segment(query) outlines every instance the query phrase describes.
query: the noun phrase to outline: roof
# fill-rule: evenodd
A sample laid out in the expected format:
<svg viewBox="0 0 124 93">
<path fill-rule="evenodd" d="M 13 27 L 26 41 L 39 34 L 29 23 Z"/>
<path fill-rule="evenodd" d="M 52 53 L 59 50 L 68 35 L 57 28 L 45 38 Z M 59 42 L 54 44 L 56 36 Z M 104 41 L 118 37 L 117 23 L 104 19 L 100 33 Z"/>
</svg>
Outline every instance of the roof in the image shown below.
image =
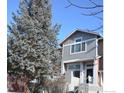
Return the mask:
<svg viewBox="0 0 124 93">
<path fill-rule="evenodd" d="M 74 31 L 67 36 L 60 44 L 61 45 L 71 36 L 78 31 L 85 33 L 86 33 L 98 36 L 99 37 L 101 37 L 99 33 L 95 32 L 92 31 L 92 32 L 88 30 L 84 30 L 78 29 Z"/>
</svg>

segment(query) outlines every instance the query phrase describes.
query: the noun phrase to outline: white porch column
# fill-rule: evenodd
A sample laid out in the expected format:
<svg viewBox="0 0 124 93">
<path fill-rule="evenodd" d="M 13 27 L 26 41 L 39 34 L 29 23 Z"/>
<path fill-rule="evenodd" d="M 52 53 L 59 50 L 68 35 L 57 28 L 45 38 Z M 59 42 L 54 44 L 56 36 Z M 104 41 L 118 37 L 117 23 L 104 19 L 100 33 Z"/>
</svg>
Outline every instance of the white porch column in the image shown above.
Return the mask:
<svg viewBox="0 0 124 93">
<path fill-rule="evenodd" d="M 98 59 L 96 59 L 94 60 L 93 73 L 93 84 L 96 85 L 98 84 Z"/>
<path fill-rule="evenodd" d="M 61 74 L 64 74 L 65 72 L 64 62 L 61 62 Z"/>
<path fill-rule="evenodd" d="M 84 64 L 82 63 L 80 63 L 80 84 L 84 83 Z"/>
<path fill-rule="evenodd" d="M 99 59 L 97 58 L 98 56 L 98 39 L 96 39 L 96 56 L 94 60 L 93 73 L 93 83 L 94 85 L 98 85 L 98 65 Z"/>
<path fill-rule="evenodd" d="M 100 73 L 101 79 L 100 77 L 101 81 L 100 79 L 101 83 L 100 81 L 102 87 L 103 85 L 103 75 L 101 71 Z"/>
</svg>

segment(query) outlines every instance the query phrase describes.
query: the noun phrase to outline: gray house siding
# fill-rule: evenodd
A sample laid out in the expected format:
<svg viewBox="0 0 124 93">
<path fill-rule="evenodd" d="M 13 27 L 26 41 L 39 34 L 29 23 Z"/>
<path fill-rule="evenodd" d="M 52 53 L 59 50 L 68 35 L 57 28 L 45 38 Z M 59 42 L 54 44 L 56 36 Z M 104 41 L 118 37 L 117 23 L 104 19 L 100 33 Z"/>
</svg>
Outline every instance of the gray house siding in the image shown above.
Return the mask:
<svg viewBox="0 0 124 93">
<path fill-rule="evenodd" d="M 93 38 L 97 38 L 97 36 L 95 35 L 90 34 L 83 32 L 77 31 L 77 32 L 68 38 L 63 44 L 64 45 L 65 45 L 69 44 L 74 43 L 75 38 L 83 37 L 82 38 L 82 40 L 92 39 Z"/>
<path fill-rule="evenodd" d="M 92 59 L 93 58 L 94 59 L 96 55 L 96 40 L 94 40 L 86 42 L 87 46 L 86 52 L 77 53 L 75 54 L 71 54 L 70 51 L 71 46 L 70 45 L 66 46 L 63 46 L 63 56 L 62 61 L 72 60 L 77 59 Z"/>
</svg>

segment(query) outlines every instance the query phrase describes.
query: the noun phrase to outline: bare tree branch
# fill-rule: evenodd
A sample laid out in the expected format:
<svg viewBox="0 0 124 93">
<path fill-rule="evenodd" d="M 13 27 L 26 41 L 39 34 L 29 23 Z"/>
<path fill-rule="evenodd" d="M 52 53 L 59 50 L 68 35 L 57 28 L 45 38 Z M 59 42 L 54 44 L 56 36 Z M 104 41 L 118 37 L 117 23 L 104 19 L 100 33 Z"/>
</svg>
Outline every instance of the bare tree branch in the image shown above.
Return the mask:
<svg viewBox="0 0 124 93">
<path fill-rule="evenodd" d="M 98 16 L 93 16 L 101 20 L 103 20 L 103 18 Z"/>
<path fill-rule="evenodd" d="M 103 5 L 99 5 L 95 3 L 92 2 L 94 1 L 88 0 L 94 4 L 94 6 L 88 7 L 84 6 L 80 6 L 73 3 L 69 0 L 67 0 L 69 4 L 66 8 L 71 7 L 69 6 L 73 6 L 84 9 L 93 9 L 103 7 Z"/>
<path fill-rule="evenodd" d="M 97 5 L 94 1 L 90 0 L 89 0 L 91 3 L 97 6 Z"/>
<path fill-rule="evenodd" d="M 88 13 L 82 13 L 82 15 L 89 16 L 94 16 L 103 12 L 103 10 L 100 10 L 100 11 Z"/>
<path fill-rule="evenodd" d="M 103 5 L 102 4 L 98 4 L 94 1 L 92 0 L 88 0 L 91 5 L 92 3 L 92 6 L 80 6 L 72 2 L 70 1 L 72 0 L 68 0 L 66 1 L 70 4 L 69 5 L 65 7 L 67 8 L 73 6 L 78 8 L 87 10 L 90 12 L 85 11 L 84 10 L 82 14 L 81 12 L 82 15 L 87 16 L 92 16 L 100 20 L 101 22 L 103 19 L 103 18 L 99 16 L 98 15 L 102 13 L 103 13 Z M 94 29 L 89 30 L 91 31 L 95 31 L 99 30 L 103 28 L 103 25 L 101 25 L 97 27 Z M 100 9 L 98 10 L 95 9 Z M 93 13 L 93 11 L 94 11 L 94 12 Z"/>
<path fill-rule="evenodd" d="M 70 3 L 69 5 L 64 8 L 67 8 L 69 7 L 72 6 Z"/>
<path fill-rule="evenodd" d="M 99 30 L 103 28 L 103 25 L 100 26 L 94 29 L 90 29 L 90 31 L 95 31 Z"/>
</svg>

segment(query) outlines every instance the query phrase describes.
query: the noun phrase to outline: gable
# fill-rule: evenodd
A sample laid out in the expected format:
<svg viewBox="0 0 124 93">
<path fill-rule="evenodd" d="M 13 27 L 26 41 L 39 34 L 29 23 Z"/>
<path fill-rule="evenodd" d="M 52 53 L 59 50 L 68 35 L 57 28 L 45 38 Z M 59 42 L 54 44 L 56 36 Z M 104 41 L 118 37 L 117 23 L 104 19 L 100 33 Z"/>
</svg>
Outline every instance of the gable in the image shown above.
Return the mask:
<svg viewBox="0 0 124 93">
<path fill-rule="evenodd" d="M 97 38 L 97 35 L 92 34 L 80 31 L 76 31 L 66 39 L 65 40 L 62 44 L 64 45 L 72 43 L 74 43 L 74 42 L 76 38 L 80 38 L 81 36 L 82 40 L 83 41 L 88 39 Z"/>
</svg>

